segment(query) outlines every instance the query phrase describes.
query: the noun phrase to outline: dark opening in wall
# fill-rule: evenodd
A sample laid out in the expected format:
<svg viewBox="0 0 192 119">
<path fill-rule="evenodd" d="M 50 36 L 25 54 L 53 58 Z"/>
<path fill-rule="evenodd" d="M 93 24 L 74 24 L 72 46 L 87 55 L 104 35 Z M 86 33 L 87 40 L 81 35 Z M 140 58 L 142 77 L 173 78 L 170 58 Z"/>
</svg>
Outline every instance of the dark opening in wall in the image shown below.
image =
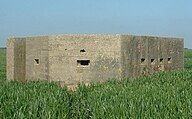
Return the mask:
<svg viewBox="0 0 192 119">
<path fill-rule="evenodd" d="M 77 65 L 80 66 L 88 66 L 90 62 L 90 60 L 77 60 Z"/>
<path fill-rule="evenodd" d="M 39 59 L 34 59 L 35 63 L 38 64 L 39 64 Z"/>
<path fill-rule="evenodd" d="M 155 63 L 155 59 L 151 59 L 151 64 L 154 64 Z"/>
<path fill-rule="evenodd" d="M 172 58 L 170 56 L 168 59 L 168 63 L 171 63 Z"/>
<path fill-rule="evenodd" d="M 162 58 L 160 58 L 160 63 L 162 63 L 164 59 Z"/>
<path fill-rule="evenodd" d="M 145 62 L 145 58 L 142 58 L 141 61 L 141 63 L 144 63 Z"/>
<path fill-rule="evenodd" d="M 83 49 L 81 50 L 79 51 L 81 52 L 87 52 Z"/>
</svg>

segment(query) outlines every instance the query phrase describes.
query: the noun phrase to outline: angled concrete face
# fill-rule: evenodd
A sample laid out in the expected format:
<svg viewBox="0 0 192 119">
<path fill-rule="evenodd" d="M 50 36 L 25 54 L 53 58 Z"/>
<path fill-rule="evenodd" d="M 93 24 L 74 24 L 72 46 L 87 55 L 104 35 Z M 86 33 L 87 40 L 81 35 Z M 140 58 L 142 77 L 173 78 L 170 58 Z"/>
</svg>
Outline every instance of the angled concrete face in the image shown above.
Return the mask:
<svg viewBox="0 0 192 119">
<path fill-rule="evenodd" d="M 135 77 L 141 75 L 147 75 L 152 74 L 159 71 L 167 71 L 174 70 L 183 69 L 183 39 L 171 38 L 152 37 L 142 36 L 120 35 L 63 35 L 59 36 L 52 36 L 34 37 L 16 38 L 12 38 L 8 39 L 7 46 L 7 80 L 19 80 L 23 81 L 32 80 L 39 80 L 56 81 L 61 82 L 67 85 L 72 85 L 76 84 L 80 82 L 88 83 L 93 82 L 104 82 L 109 79 L 114 78 L 118 79 L 126 77 Z"/>
<path fill-rule="evenodd" d="M 173 38 L 154 37 L 140 36 L 129 36 L 123 35 L 121 39 L 122 39 L 122 55 L 122 59 L 123 77 L 135 77 L 141 75 L 147 75 L 152 74 L 156 72 L 162 71 L 166 71 L 182 69 L 184 68 L 183 56 L 184 54 L 183 48 L 184 46 L 183 39 Z"/>
<path fill-rule="evenodd" d="M 25 68 L 25 64 L 26 58 L 25 60 L 26 51 L 25 53 L 26 49 L 25 51 L 26 46 L 25 43 L 25 39 L 23 38 L 10 38 L 9 40 L 8 38 L 7 47 L 7 79 L 10 80 L 15 80 L 13 79 L 22 81 L 26 80 L 25 79 L 26 70 Z"/>
<path fill-rule="evenodd" d="M 7 60 L 6 67 L 6 72 L 7 80 L 14 80 L 14 47 L 15 39 L 11 38 L 10 37 L 7 41 L 7 45 L 6 56 L 6 62 Z"/>
</svg>

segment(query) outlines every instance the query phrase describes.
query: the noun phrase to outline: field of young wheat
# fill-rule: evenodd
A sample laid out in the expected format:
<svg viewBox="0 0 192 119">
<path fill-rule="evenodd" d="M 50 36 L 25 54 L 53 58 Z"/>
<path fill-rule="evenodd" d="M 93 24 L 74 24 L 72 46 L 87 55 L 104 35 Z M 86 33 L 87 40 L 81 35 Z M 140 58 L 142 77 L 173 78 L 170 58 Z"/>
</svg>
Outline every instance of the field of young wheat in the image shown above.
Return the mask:
<svg viewBox="0 0 192 119">
<path fill-rule="evenodd" d="M 113 80 L 102 84 L 96 84 L 89 86 L 79 85 L 79 86 L 76 92 L 72 92 L 64 88 L 59 88 L 56 84 L 44 82 L 31 82 L 25 83 L 15 82 L 5 82 L 5 64 L 6 60 L 5 55 L 5 49 L 0 49 L 0 119 L 8 118 L 12 119 L 41 118 L 45 119 L 54 118 L 67 118 L 71 119 L 76 118 L 96 118 L 143 118 L 191 118 L 192 116 L 192 51 L 187 49 L 185 51 L 185 66 L 186 70 L 182 71 L 169 72 L 167 73 L 163 72 L 147 77 L 140 77 L 135 80 L 131 80 L 125 79 L 121 81 L 117 81 Z"/>
</svg>

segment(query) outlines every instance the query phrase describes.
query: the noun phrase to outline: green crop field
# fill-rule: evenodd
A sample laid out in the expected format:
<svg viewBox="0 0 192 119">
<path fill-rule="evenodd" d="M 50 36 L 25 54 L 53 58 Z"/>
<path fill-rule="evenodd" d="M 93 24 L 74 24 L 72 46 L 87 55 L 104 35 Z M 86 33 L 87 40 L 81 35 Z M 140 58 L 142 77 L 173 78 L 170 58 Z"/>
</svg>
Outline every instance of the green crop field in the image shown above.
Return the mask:
<svg viewBox="0 0 192 119">
<path fill-rule="evenodd" d="M 188 69 L 192 69 L 192 50 L 190 49 L 185 49 L 185 57 L 184 55 L 185 59 L 185 68 Z"/>
<path fill-rule="evenodd" d="M 93 84 L 90 86 L 79 85 L 79 87 L 76 92 L 72 92 L 64 88 L 59 88 L 56 84 L 52 83 L 42 82 L 33 82 L 23 83 L 14 81 L 12 82 L 5 82 L 5 64 L 6 60 L 5 55 L 5 49 L 0 49 L 0 119 L 8 118 L 9 119 L 18 119 L 35 118 L 33 119 L 41 118 L 45 119 L 56 118 L 67 118 L 71 119 L 76 118 L 84 119 L 91 118 L 118 118 L 116 119 L 123 118 L 147 118 L 192 118 L 192 50 L 185 49 L 185 70 L 181 71 L 167 72 L 168 73 L 163 72 L 147 77 L 140 77 L 135 80 L 131 80 L 125 79 L 121 81 L 117 81 L 113 80 L 102 84 Z"/>
</svg>

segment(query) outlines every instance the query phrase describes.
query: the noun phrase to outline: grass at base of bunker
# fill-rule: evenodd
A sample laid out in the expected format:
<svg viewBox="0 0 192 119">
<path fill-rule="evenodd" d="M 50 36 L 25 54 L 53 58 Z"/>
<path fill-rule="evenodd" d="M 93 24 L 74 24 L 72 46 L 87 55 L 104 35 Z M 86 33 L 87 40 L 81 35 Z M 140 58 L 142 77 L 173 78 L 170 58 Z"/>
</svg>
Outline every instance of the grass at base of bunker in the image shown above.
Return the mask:
<svg viewBox="0 0 192 119">
<path fill-rule="evenodd" d="M 0 49 L 0 118 L 47 118 L 188 118 L 192 116 L 192 50 L 185 49 L 185 66 L 186 70 L 182 71 L 176 71 L 167 73 L 163 72 L 147 77 L 142 76 L 134 80 L 130 80 L 126 79 L 121 81 L 112 80 L 105 83 L 99 84 L 94 84 L 87 86 L 80 84 L 75 93 L 70 91 L 66 87 L 60 88 L 57 84 L 40 81 L 38 82 L 33 82 L 23 83 L 14 81 L 10 82 L 5 82 L 6 76 L 5 68 L 6 66 L 6 49 Z"/>
</svg>

